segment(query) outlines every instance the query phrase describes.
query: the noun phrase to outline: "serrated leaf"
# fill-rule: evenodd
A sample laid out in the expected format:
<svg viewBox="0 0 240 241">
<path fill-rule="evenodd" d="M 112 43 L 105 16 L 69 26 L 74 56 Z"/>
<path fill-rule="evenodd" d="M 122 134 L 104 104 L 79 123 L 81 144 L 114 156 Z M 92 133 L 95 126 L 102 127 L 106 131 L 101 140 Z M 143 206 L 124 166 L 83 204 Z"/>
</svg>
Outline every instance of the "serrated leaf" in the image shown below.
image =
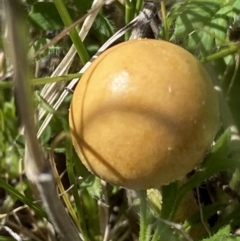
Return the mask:
<svg viewBox="0 0 240 241">
<path fill-rule="evenodd" d="M 214 36 L 209 34 L 212 30 L 212 26 L 206 26 L 203 30 L 203 35 L 201 41 L 202 47 L 206 53 L 207 54 L 211 52 L 212 50 L 214 40 Z"/>
<path fill-rule="evenodd" d="M 232 11 L 233 7 L 232 8 L 232 4 L 228 4 L 224 5 L 221 9 L 220 7 L 220 10 L 216 12 L 216 14 L 217 16 L 222 15 L 223 16 L 227 14 Z"/>
<path fill-rule="evenodd" d="M 219 8 L 219 3 L 215 1 L 207 2 L 209 1 L 187 1 L 185 7 L 184 7 L 182 12 L 177 18 L 175 24 L 174 34 L 173 35 L 177 38 L 181 37 L 185 37 L 186 34 L 189 34 L 197 28 L 201 28 L 204 27 Z"/>
<path fill-rule="evenodd" d="M 225 17 L 224 15 L 224 17 L 220 17 L 213 19 L 211 23 L 212 27 L 212 32 L 215 36 L 215 42 L 217 47 L 220 47 L 224 45 L 226 38 L 227 33 L 226 29 L 228 28 L 228 23 Z"/>
<path fill-rule="evenodd" d="M 240 12 L 240 1 L 238 0 L 236 0 L 233 4 L 232 6 L 233 10 L 236 14 L 239 14 Z"/>
<path fill-rule="evenodd" d="M 172 34 L 171 41 L 178 41 L 179 38 L 184 43 L 184 47 L 191 51 L 196 53 L 202 57 L 207 56 L 213 52 L 217 49 L 225 44 L 227 38 L 228 21 L 226 16 L 232 15 L 236 16 L 239 6 L 239 1 L 222 1 L 218 0 L 212 1 L 203 1 L 199 0 L 195 1 L 188 0 L 183 4 L 179 4 L 179 8 L 175 7 L 173 16 L 176 13 L 176 17 L 173 35 Z M 177 16 L 176 11 L 179 11 Z"/>
<path fill-rule="evenodd" d="M 225 227 L 219 230 L 216 234 L 209 238 L 201 240 L 204 241 L 240 241 L 240 237 L 239 236 L 231 235 L 230 232 L 230 227 L 228 226 Z"/>
</svg>

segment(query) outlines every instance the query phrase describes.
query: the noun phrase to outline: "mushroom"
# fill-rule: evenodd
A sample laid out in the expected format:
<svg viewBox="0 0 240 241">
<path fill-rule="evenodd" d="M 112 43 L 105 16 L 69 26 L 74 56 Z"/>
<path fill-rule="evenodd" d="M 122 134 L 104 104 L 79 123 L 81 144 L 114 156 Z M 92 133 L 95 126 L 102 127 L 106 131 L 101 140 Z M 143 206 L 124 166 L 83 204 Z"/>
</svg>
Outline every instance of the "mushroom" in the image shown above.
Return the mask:
<svg viewBox="0 0 240 241">
<path fill-rule="evenodd" d="M 151 188 L 156 188 L 182 178 L 199 164 L 209 150 L 219 127 L 219 109 L 217 97 L 210 77 L 200 62 L 189 52 L 178 46 L 166 41 L 149 39 L 139 39 L 128 41 L 117 45 L 107 50 L 98 57 L 84 73 L 74 92 L 69 113 L 70 130 L 74 147 L 83 164 L 93 173 L 110 183 L 132 189 L 139 190 Z"/>
</svg>

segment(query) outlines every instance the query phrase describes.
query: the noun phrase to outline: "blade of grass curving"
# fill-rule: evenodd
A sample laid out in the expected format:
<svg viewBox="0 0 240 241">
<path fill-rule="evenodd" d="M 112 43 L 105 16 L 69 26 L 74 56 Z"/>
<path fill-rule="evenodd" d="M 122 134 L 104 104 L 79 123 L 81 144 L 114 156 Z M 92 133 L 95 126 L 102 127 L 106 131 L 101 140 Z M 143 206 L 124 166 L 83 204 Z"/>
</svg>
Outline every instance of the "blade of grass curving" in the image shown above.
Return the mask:
<svg viewBox="0 0 240 241">
<path fill-rule="evenodd" d="M 26 25 L 25 19 L 21 10 L 22 9 L 21 2 L 16 0 L 17 1 L 3 1 L 4 9 L 6 13 L 5 26 L 7 30 L 7 40 L 9 57 L 14 67 L 15 86 L 16 96 L 16 100 L 19 110 L 19 114 L 24 131 L 25 143 L 25 163 L 26 173 L 29 180 L 36 185 L 46 210 L 55 228 L 64 241 L 72 240 L 76 241 L 81 239 L 76 228 L 67 214 L 58 196 L 51 168 L 44 155 L 41 149 L 36 136 L 36 127 L 34 121 L 34 113 L 32 99 L 31 87 L 29 83 L 29 71 L 27 58 Z"/>
</svg>

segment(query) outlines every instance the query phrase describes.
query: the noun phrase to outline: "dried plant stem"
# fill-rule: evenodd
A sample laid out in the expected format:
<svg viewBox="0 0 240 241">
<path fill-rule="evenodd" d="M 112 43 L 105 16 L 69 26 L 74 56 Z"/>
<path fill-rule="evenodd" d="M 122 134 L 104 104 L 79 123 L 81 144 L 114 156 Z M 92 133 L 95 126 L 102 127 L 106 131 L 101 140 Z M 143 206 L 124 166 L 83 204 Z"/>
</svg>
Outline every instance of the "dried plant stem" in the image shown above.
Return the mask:
<svg viewBox="0 0 240 241">
<path fill-rule="evenodd" d="M 50 165 L 46 160 L 36 137 L 36 129 L 34 121 L 34 114 L 31 89 L 29 81 L 29 74 L 27 57 L 26 30 L 25 31 L 26 24 L 21 10 L 20 1 L 14 0 L 16 1 L 3 1 L 6 14 L 5 24 L 7 35 L 6 37 L 8 41 L 5 42 L 9 44 L 9 56 L 14 68 L 15 89 L 21 122 L 24 130 L 25 144 L 25 163 L 27 178 L 36 185 L 44 205 L 55 228 L 64 241 L 72 240 L 76 241 L 81 239 L 76 228 L 67 214 L 60 200 L 59 200 L 54 179 Z"/>
</svg>

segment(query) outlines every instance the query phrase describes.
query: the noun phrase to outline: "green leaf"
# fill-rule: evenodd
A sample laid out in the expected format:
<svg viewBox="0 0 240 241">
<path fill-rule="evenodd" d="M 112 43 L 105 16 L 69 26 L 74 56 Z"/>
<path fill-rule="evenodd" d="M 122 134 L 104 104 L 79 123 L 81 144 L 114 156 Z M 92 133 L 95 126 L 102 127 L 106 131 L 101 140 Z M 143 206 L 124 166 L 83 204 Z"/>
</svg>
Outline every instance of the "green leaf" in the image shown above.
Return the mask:
<svg viewBox="0 0 240 241">
<path fill-rule="evenodd" d="M 216 0 L 212 1 L 208 0 L 204 1 L 198 0 L 188 0 L 183 3 L 175 4 L 179 7 L 174 7 L 173 12 L 170 16 L 170 20 L 175 17 L 174 29 L 173 34 L 170 40 L 172 41 L 179 42 L 179 40 L 183 42 L 183 46 L 189 50 L 201 56 L 201 57 L 205 57 L 217 51 L 217 49 L 223 46 L 227 43 L 227 32 L 229 24 L 228 18 L 226 16 L 235 18 L 239 12 L 239 1 L 224 1 Z"/>
<path fill-rule="evenodd" d="M 238 160 L 234 160 L 227 158 L 227 156 L 230 152 L 231 151 L 230 146 L 230 131 L 226 130 L 223 134 L 217 141 L 212 150 L 205 159 L 201 166 L 197 171 L 188 181 L 188 182 L 181 186 L 178 191 L 174 204 L 172 207 L 172 211 L 170 217 L 173 218 L 175 214 L 179 204 L 182 199 L 189 191 L 198 186 L 205 180 L 215 174 L 225 170 L 234 169 L 238 166 Z"/>
<path fill-rule="evenodd" d="M 228 128 L 217 141 L 215 145 L 214 145 L 210 154 L 208 155 L 203 163 L 200 171 L 207 172 L 206 174 L 208 177 L 218 172 L 229 169 L 235 169 L 238 165 L 238 161 L 236 160 L 232 160 L 227 158 L 228 154 L 231 152 L 230 141 L 231 136 L 230 131 Z"/>
<path fill-rule="evenodd" d="M 32 56 L 39 50 L 43 48 L 44 46 L 50 42 L 51 41 L 45 38 L 40 38 L 38 39 L 32 44 L 30 49 L 29 51 L 29 55 Z M 45 56 L 49 55 L 49 50 L 46 50 L 43 52 L 38 56 L 37 55 L 37 59 L 43 58 Z"/>
<path fill-rule="evenodd" d="M 84 0 L 73 0 L 73 1 L 75 5 L 78 9 L 78 10 L 81 14 L 85 14 L 91 7 L 93 0 L 86 0 L 88 1 Z"/>
<path fill-rule="evenodd" d="M 239 236 L 231 235 L 230 232 L 230 228 L 231 227 L 227 226 L 223 228 L 216 233 L 216 234 L 209 238 L 202 240 L 205 241 L 240 241 L 240 237 Z"/>
<path fill-rule="evenodd" d="M 4 188 L 6 191 L 7 192 L 15 198 L 19 200 L 30 207 L 31 208 L 40 216 L 47 218 L 47 214 L 39 207 L 40 206 L 36 204 L 31 200 L 29 199 L 17 190 L 2 179 L 0 177 L 0 187 Z"/>
<path fill-rule="evenodd" d="M 234 13 L 239 14 L 240 12 L 240 1 L 236 0 L 233 4 L 232 6 Z"/>
<path fill-rule="evenodd" d="M 213 216 L 213 215 L 217 213 L 217 211 L 221 210 L 227 206 L 227 204 L 221 204 L 218 203 L 214 204 L 200 207 L 202 208 L 202 215 L 204 219 L 204 221 L 208 221 L 209 218 Z M 183 225 L 184 229 L 189 230 L 187 229 L 191 229 L 194 226 L 201 224 L 202 225 L 201 215 L 200 214 L 199 209 L 197 212 L 193 214 L 190 218 L 185 221 Z"/>
<path fill-rule="evenodd" d="M 219 153 L 217 154 L 222 155 L 227 156 L 230 151 L 230 144 L 231 132 L 229 128 L 227 129 L 226 129 L 224 133 L 220 136 L 213 147 L 211 151 L 211 153 Z"/>
<path fill-rule="evenodd" d="M 114 34 L 114 27 L 112 25 L 111 21 L 106 17 L 102 14 L 98 14 L 94 23 L 93 26 L 91 33 L 95 35 L 97 39 L 98 38 L 103 43 Z"/>
<path fill-rule="evenodd" d="M 227 214 L 222 220 L 220 219 L 216 225 L 212 228 L 213 233 L 216 233 L 224 227 L 230 224 L 232 228 L 233 227 L 239 226 L 239 220 L 240 206 L 238 203 L 236 206 L 236 203 L 234 209 L 230 214 L 229 212 L 232 208 L 230 210 L 228 206 L 227 208 L 228 210 L 226 214 Z M 225 210 L 226 212 L 226 209 Z"/>
<path fill-rule="evenodd" d="M 219 3 L 214 3 L 217 1 L 209 1 L 209 3 L 201 1 L 186 1 L 185 5 L 182 12 L 177 18 L 175 24 L 174 37 L 179 38 L 186 37 L 184 36 L 190 34 L 198 28 L 199 29 L 204 27 L 209 21 L 214 14 L 219 8 Z"/>
<path fill-rule="evenodd" d="M 170 184 L 166 186 L 163 186 L 162 189 L 162 205 L 161 214 L 161 218 L 168 219 L 170 215 L 169 209 L 170 210 L 171 210 L 176 198 L 178 191 L 178 184 L 179 183 L 175 182 Z"/>
<path fill-rule="evenodd" d="M 179 189 L 182 190 L 187 189 L 188 191 L 199 185 L 202 181 L 219 172 L 222 171 L 229 169 L 235 169 L 238 164 L 238 162 L 234 160 L 228 159 L 227 156 L 230 152 L 231 151 L 230 146 L 230 131 L 228 130 L 227 129 L 217 141 L 215 145 L 213 146 L 212 150 L 205 159 L 200 168 L 189 180 L 186 184 L 185 184 Z"/>
<path fill-rule="evenodd" d="M 209 26 L 205 26 L 207 27 L 202 28 L 202 31 L 194 31 L 193 34 L 190 35 L 188 41 L 188 48 L 193 50 L 198 49 L 200 52 L 200 54 L 205 56 L 212 52 L 212 49 L 214 41 L 213 35 L 211 32 L 211 27 Z"/>
<path fill-rule="evenodd" d="M 69 33 L 71 39 L 76 49 L 80 59 L 83 64 L 85 64 L 88 62 L 89 58 L 88 51 L 87 53 L 86 48 L 81 39 L 80 36 L 79 36 L 76 28 L 73 28 Z M 60 16 L 65 26 L 70 26 L 73 22 L 73 17 L 71 13 L 70 15 L 71 10 L 70 8 L 69 10 L 63 0 L 53 0 L 53 1 Z"/>
<path fill-rule="evenodd" d="M 211 23 L 212 27 L 212 29 L 211 31 L 214 35 L 215 39 L 215 43 L 217 47 L 220 47 L 224 45 L 226 40 L 227 31 L 226 30 L 228 27 L 228 23 L 225 17 L 220 17 L 213 19 Z"/>
<path fill-rule="evenodd" d="M 58 30 L 63 28 L 65 26 L 64 25 L 55 6 L 53 2 L 38 2 L 33 5 L 31 10 L 29 14 L 30 21 L 32 22 L 35 27 L 45 31 L 50 30 Z"/>
<path fill-rule="evenodd" d="M 222 15 L 223 16 L 231 12 L 233 8 L 232 3 L 228 4 L 227 4 L 220 9 L 216 14 L 217 15 Z"/>
</svg>

